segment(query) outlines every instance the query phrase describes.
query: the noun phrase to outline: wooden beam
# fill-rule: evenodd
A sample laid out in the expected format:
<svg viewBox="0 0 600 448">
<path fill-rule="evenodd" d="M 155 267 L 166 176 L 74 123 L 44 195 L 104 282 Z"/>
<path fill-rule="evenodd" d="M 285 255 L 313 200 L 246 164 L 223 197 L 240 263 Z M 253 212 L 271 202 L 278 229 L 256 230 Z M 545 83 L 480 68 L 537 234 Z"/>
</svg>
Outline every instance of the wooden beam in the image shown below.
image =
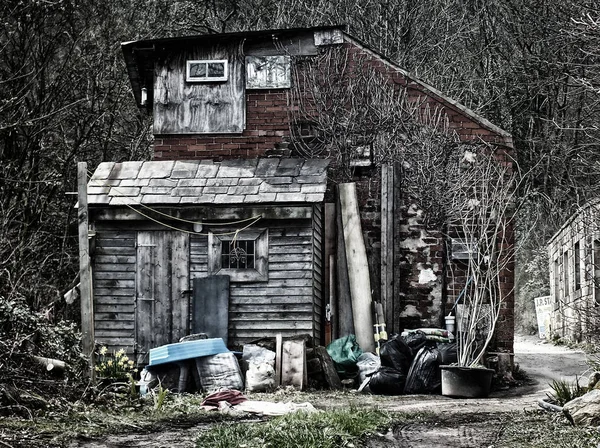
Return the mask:
<svg viewBox="0 0 600 448">
<path fill-rule="evenodd" d="M 217 205 L 208 205 L 204 207 L 183 207 L 178 208 L 154 206 L 148 208 L 140 206 L 135 206 L 136 211 L 126 207 L 106 206 L 94 205 L 90 212 L 95 222 L 109 220 L 113 221 L 148 220 L 143 214 L 162 222 L 169 221 L 169 216 L 179 219 L 184 219 L 192 221 L 216 221 L 245 219 L 261 215 L 263 219 L 312 219 L 312 206 L 281 206 L 274 204 L 269 206 L 255 206 L 221 207 Z M 151 210 L 156 210 L 161 213 L 155 213 Z"/>
<path fill-rule="evenodd" d="M 80 270 L 81 318 L 82 340 L 82 353 L 89 359 L 90 369 L 89 375 L 92 379 L 94 376 L 94 323 L 93 300 L 89 243 L 88 203 L 87 202 L 87 162 L 79 162 L 78 165 L 78 226 L 79 248 Z"/>
<path fill-rule="evenodd" d="M 394 170 L 393 165 L 382 165 L 381 178 L 381 301 L 384 309 L 386 326 L 392 327 L 393 321 L 393 308 L 394 299 L 393 295 L 394 273 L 394 267 L 393 265 L 394 255 Z"/>
<path fill-rule="evenodd" d="M 375 347 L 373 328 L 372 299 L 369 270 L 366 249 L 361 226 L 360 215 L 356 193 L 356 185 L 352 183 L 339 184 L 339 194 L 343 236 L 346 253 L 346 259 L 352 304 L 352 311 L 357 342 L 364 352 L 375 352 Z"/>
<path fill-rule="evenodd" d="M 335 276 L 334 271 L 335 267 L 336 235 L 335 203 L 326 203 L 324 210 L 324 261 L 325 285 L 324 297 L 327 297 L 326 301 L 330 306 L 331 319 L 330 326 L 331 329 L 330 336 L 332 340 L 338 338 L 337 330 L 338 326 L 336 322 L 337 320 L 337 306 L 335 293 L 336 289 Z"/>
</svg>

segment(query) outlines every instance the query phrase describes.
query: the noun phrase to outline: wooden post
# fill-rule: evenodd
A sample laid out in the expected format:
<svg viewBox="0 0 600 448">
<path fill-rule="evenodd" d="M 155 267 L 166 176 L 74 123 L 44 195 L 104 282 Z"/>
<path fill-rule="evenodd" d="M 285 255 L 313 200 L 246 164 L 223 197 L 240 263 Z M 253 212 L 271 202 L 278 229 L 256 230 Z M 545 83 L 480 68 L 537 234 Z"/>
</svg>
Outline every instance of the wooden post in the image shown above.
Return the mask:
<svg viewBox="0 0 600 448">
<path fill-rule="evenodd" d="M 375 352 L 375 345 L 373 328 L 372 302 L 370 276 L 365 244 L 362 232 L 359 208 L 356 193 L 356 187 L 354 183 L 345 183 L 338 186 L 342 227 L 346 256 L 346 263 L 348 275 L 354 325 L 357 341 L 364 352 Z"/>
<path fill-rule="evenodd" d="M 394 262 L 394 218 L 393 214 L 394 210 L 394 166 L 386 164 L 382 166 L 381 177 L 381 300 L 385 315 L 385 323 L 388 328 L 392 328 L 393 320 L 393 306 L 394 300 L 393 296 Z"/>
<path fill-rule="evenodd" d="M 334 271 L 335 267 L 336 237 L 335 203 L 326 203 L 324 211 L 324 242 L 325 274 L 324 278 L 325 282 L 325 296 L 330 307 L 331 319 L 331 328 L 330 337 L 335 340 L 338 336 L 337 329 L 338 329 L 337 320 L 337 302 L 335 298 L 336 285 Z"/>
<path fill-rule="evenodd" d="M 81 316 L 82 342 L 82 351 L 84 356 L 88 357 L 90 365 L 89 377 L 94 378 L 94 323 L 92 284 L 89 248 L 89 230 L 88 213 L 87 190 L 87 162 L 78 162 L 78 225 L 79 247 L 80 271 Z"/>
</svg>

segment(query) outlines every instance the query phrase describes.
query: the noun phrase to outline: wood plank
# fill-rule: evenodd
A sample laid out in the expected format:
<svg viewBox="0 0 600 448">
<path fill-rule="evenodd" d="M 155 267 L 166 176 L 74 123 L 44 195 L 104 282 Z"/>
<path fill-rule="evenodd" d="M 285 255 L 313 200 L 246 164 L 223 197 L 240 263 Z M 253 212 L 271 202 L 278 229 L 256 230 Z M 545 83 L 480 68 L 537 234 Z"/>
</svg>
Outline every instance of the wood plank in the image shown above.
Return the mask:
<svg viewBox="0 0 600 448">
<path fill-rule="evenodd" d="M 135 264 L 131 264 L 119 263 L 114 264 L 95 263 L 95 273 L 106 272 L 131 272 L 135 273 Z"/>
<path fill-rule="evenodd" d="M 342 224 L 342 229 L 346 254 L 346 259 L 352 304 L 352 311 L 357 342 L 364 351 L 375 351 L 375 346 L 373 331 L 372 303 L 371 288 L 367 256 L 360 223 L 360 213 L 356 196 L 356 187 L 354 183 L 345 183 L 338 186 Z"/>
<path fill-rule="evenodd" d="M 222 338 L 226 345 L 228 344 L 229 299 L 230 287 L 230 277 L 222 275 L 217 275 L 204 278 L 198 278 L 194 279 L 193 288 L 193 313 L 192 320 L 193 324 L 192 329 L 192 333 L 205 333 L 212 338 Z"/>
<path fill-rule="evenodd" d="M 150 348 L 154 347 L 153 333 L 152 328 L 154 320 L 154 283 L 155 279 L 154 264 L 154 249 L 155 240 L 152 232 L 138 232 L 137 239 L 137 264 L 136 279 L 137 285 L 135 339 L 138 356 L 137 363 L 142 362 Z"/>
<path fill-rule="evenodd" d="M 95 301 L 95 310 L 96 318 L 100 318 L 97 316 L 104 313 L 134 313 L 135 308 L 133 303 L 129 304 L 102 304 Z"/>
<path fill-rule="evenodd" d="M 95 255 L 114 255 L 135 256 L 136 254 L 135 247 L 96 247 L 95 251 Z"/>
<path fill-rule="evenodd" d="M 296 321 L 312 321 L 313 317 L 312 310 L 302 312 L 296 311 L 293 312 L 279 311 L 274 310 L 265 312 L 253 311 L 248 310 L 243 312 L 229 312 L 229 322 L 241 322 L 243 321 L 252 322 L 268 320 L 273 322 L 276 321 L 286 322 L 291 320 Z"/>
<path fill-rule="evenodd" d="M 240 321 L 230 322 L 229 328 L 233 330 L 257 330 L 258 334 L 263 330 L 296 330 L 295 334 L 310 332 L 312 329 L 312 321 L 292 321 L 286 320 L 288 321 Z"/>
<path fill-rule="evenodd" d="M 342 384 L 333 362 L 325 347 L 321 346 L 315 347 L 315 353 L 320 362 L 321 366 L 326 382 L 330 389 L 337 390 L 342 388 Z"/>
<path fill-rule="evenodd" d="M 113 311 L 106 312 L 106 310 L 99 311 L 98 309 L 95 313 L 96 322 L 103 321 L 132 321 L 133 323 L 135 316 L 132 308 L 131 312 L 111 312 Z"/>
<path fill-rule="evenodd" d="M 332 329 L 333 333 L 342 336 L 355 333 L 352 309 L 352 304 L 347 266 L 347 260 L 343 233 L 342 228 L 342 220 L 340 211 L 339 194 L 336 204 L 336 228 L 337 242 L 336 247 L 337 251 L 336 256 L 336 276 L 337 282 L 336 286 L 337 306 L 337 326 Z"/>
<path fill-rule="evenodd" d="M 394 282 L 394 212 L 394 170 L 392 165 L 383 164 L 381 175 L 382 180 L 381 189 L 381 300 L 384 310 L 386 324 L 392 325 L 393 320 L 393 306 L 394 296 L 393 292 Z"/>
<path fill-rule="evenodd" d="M 95 323 L 95 328 L 99 330 L 134 330 L 135 325 L 133 320 L 131 321 L 111 321 L 97 320 Z"/>
<path fill-rule="evenodd" d="M 302 246 L 299 245 L 295 246 L 276 246 L 270 247 L 270 255 L 289 254 L 311 254 L 312 250 L 311 246 L 307 245 Z"/>
<path fill-rule="evenodd" d="M 276 354 L 275 361 L 275 384 L 274 384 L 277 389 L 281 384 L 281 378 L 282 356 L 282 343 L 283 343 L 281 334 L 277 334 L 275 338 L 275 350 Z"/>
<path fill-rule="evenodd" d="M 278 305 L 287 304 L 304 303 L 312 305 L 312 295 L 298 296 L 281 296 L 263 297 L 251 295 L 246 296 L 240 296 L 236 297 L 232 296 L 230 298 L 231 305 L 250 305 L 254 304 L 259 305 Z"/>
<path fill-rule="evenodd" d="M 306 245 L 311 246 L 312 242 L 312 237 L 308 236 L 306 237 L 278 237 L 276 238 L 272 237 L 269 244 L 271 246 L 289 246 Z"/>
<path fill-rule="evenodd" d="M 127 280 L 135 278 L 135 272 L 102 272 L 94 271 L 93 276 L 94 280 Z"/>
<path fill-rule="evenodd" d="M 307 374 L 306 365 L 306 355 L 305 340 L 286 340 L 282 342 L 281 371 L 281 386 L 293 386 L 299 390 L 303 389 L 306 383 L 305 379 Z"/>
<path fill-rule="evenodd" d="M 135 240 L 128 238 L 120 238 L 116 239 L 108 238 L 103 238 L 102 235 L 98 235 L 96 242 L 96 246 L 99 248 L 127 247 L 135 247 Z"/>
<path fill-rule="evenodd" d="M 172 252 L 171 253 L 171 267 L 172 289 L 170 295 L 173 306 L 173 324 L 171 340 L 177 342 L 183 337 L 190 333 L 190 295 L 182 293 L 189 289 L 189 235 L 181 232 L 170 232 Z"/>
<path fill-rule="evenodd" d="M 103 289 L 130 289 L 135 287 L 135 280 L 101 279 L 94 279 L 94 285 L 98 290 Z"/>
<path fill-rule="evenodd" d="M 96 294 L 94 298 L 94 304 L 109 304 L 132 303 L 136 302 L 133 293 L 134 293 L 134 289 L 133 288 L 129 289 L 109 289 L 96 290 Z M 99 293 L 100 290 L 103 293 Z"/>
<path fill-rule="evenodd" d="M 281 312 L 287 312 L 312 313 L 312 303 L 295 303 L 273 304 L 259 304 L 247 303 L 243 304 L 237 303 L 230 303 L 229 308 L 230 314 L 235 313 L 267 313 L 272 312 L 276 313 Z"/>
<path fill-rule="evenodd" d="M 171 295 L 173 282 L 172 274 L 172 262 L 171 231 L 158 231 L 153 232 L 155 240 L 154 278 L 154 317 L 151 329 L 153 333 L 153 338 L 154 346 L 160 346 L 175 342 L 172 338 L 173 328 L 173 303 Z"/>
<path fill-rule="evenodd" d="M 113 264 L 135 264 L 136 260 L 135 255 L 97 255 L 93 258 L 96 265 Z"/>
<path fill-rule="evenodd" d="M 291 262 L 289 263 L 270 263 L 269 268 L 271 270 L 289 271 L 293 271 L 297 270 L 300 271 L 305 270 L 312 271 L 312 262 Z"/>
<path fill-rule="evenodd" d="M 196 222 L 203 221 L 208 221 L 212 223 L 245 219 L 257 216 L 262 216 L 261 222 L 269 220 L 297 220 L 310 219 L 312 216 L 312 206 L 284 206 L 286 207 L 256 206 L 246 205 L 243 207 L 224 207 L 216 206 L 204 207 L 182 208 L 160 207 L 161 212 L 165 213 L 171 216 L 178 218 Z M 123 226 L 127 225 L 126 221 L 134 221 L 143 222 L 141 215 L 135 211 L 128 208 L 120 208 L 112 207 L 95 210 L 93 215 L 95 222 L 111 221 L 111 225 L 118 223 Z"/>
<path fill-rule="evenodd" d="M 288 290 L 282 291 L 281 289 L 273 288 L 252 288 L 232 287 L 230 293 L 231 297 L 234 297 L 246 295 L 275 296 L 287 295 L 288 296 L 307 296 L 312 297 L 313 292 L 312 287 L 295 287 Z"/>
<path fill-rule="evenodd" d="M 287 253 L 285 254 L 270 254 L 270 258 L 269 258 L 272 263 L 294 263 L 311 262 L 313 257 L 313 253 Z"/>
<path fill-rule="evenodd" d="M 78 198 L 79 203 L 77 215 L 78 221 L 79 263 L 80 290 L 82 341 L 82 353 L 89 361 L 90 369 L 88 372 L 89 377 L 94 379 L 94 358 L 93 354 L 94 348 L 94 318 L 93 295 L 90 257 L 88 212 L 87 189 L 87 162 L 79 162 L 77 166 Z"/>
<path fill-rule="evenodd" d="M 262 282 L 243 284 L 245 285 L 237 284 L 232 285 L 232 288 L 237 289 L 254 289 L 275 288 L 277 289 L 293 287 L 312 287 L 312 282 L 310 278 L 284 278 L 282 279 L 277 279 L 271 280 L 267 283 Z"/>
</svg>

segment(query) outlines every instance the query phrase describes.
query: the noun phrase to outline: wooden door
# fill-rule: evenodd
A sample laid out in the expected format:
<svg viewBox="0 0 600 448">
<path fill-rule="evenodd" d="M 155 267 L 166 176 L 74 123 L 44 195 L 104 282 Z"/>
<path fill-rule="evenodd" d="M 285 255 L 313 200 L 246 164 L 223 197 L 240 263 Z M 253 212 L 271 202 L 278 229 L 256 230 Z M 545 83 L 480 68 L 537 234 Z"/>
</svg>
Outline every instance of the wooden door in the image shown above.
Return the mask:
<svg viewBox="0 0 600 448">
<path fill-rule="evenodd" d="M 181 232 L 167 231 L 139 231 L 137 237 L 136 293 L 135 333 L 138 362 L 148 362 L 147 355 L 149 349 L 175 342 L 188 333 L 189 323 L 189 296 L 184 293 L 189 287 L 189 236 Z"/>
</svg>

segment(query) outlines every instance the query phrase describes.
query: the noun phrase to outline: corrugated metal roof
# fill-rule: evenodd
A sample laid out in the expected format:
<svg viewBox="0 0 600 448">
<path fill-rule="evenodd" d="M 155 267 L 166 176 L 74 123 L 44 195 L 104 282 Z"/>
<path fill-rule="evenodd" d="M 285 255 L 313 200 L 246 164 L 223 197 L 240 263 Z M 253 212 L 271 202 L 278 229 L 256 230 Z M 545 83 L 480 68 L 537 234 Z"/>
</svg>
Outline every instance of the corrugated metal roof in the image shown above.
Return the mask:
<svg viewBox="0 0 600 448">
<path fill-rule="evenodd" d="M 325 159 L 269 158 L 261 159 L 240 159 L 215 162 L 209 160 L 183 161 L 116 162 L 106 162 L 99 165 L 88 184 L 88 204 L 113 206 L 147 204 L 157 205 L 232 204 L 267 203 L 311 203 L 323 201 L 327 180 L 327 167 L 330 161 Z"/>
</svg>

